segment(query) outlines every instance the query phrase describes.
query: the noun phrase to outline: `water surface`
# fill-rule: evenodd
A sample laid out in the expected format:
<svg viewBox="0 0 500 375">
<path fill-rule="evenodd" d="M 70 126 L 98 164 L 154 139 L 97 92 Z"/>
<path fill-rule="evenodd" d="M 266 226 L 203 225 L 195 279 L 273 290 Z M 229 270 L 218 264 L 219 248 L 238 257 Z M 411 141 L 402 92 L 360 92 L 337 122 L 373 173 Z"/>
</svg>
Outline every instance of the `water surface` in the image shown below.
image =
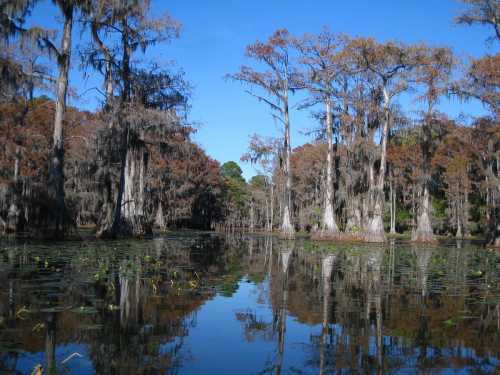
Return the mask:
<svg viewBox="0 0 500 375">
<path fill-rule="evenodd" d="M 187 232 L 167 235 L 147 240 L 42 243 L 38 242 L 0 242 L 0 374 L 30 374 L 38 364 L 49 374 L 412 374 L 493 374 L 500 372 L 500 254 L 473 244 L 449 243 L 434 247 L 395 243 L 382 246 L 316 244 L 303 240 L 291 242 L 269 237 L 244 235 L 234 236 Z"/>
</svg>

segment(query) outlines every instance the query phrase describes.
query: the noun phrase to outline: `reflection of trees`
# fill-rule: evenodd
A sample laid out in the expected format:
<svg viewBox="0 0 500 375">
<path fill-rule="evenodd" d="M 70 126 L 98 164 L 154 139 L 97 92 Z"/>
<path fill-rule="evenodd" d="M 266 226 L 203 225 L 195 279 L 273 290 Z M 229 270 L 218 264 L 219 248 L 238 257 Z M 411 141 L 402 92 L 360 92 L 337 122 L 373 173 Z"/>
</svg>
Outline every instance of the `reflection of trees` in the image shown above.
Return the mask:
<svg viewBox="0 0 500 375">
<path fill-rule="evenodd" d="M 427 294 L 427 290 L 428 272 L 429 264 L 433 254 L 433 248 L 423 248 L 413 247 L 412 251 L 415 257 L 416 263 L 417 287 L 420 289 L 422 298 L 425 298 Z"/>
<path fill-rule="evenodd" d="M 331 284 L 331 279 L 334 261 L 335 261 L 335 256 L 331 254 L 325 256 L 322 260 L 322 268 L 323 300 L 323 315 L 321 335 L 320 350 L 320 362 L 319 367 L 320 371 L 320 375 L 323 375 L 325 372 L 325 357 L 328 344 L 327 339 L 329 331 L 329 308 L 330 304 Z"/>
<path fill-rule="evenodd" d="M 196 237 L 185 235 L 149 241 L 119 241 L 84 245 L 67 243 L 62 247 L 7 246 L 7 250 L 0 249 L 0 317 L 5 319 L 6 330 L 0 330 L 0 342 L 12 345 L 12 351 L 0 355 L 0 372 L 14 370 L 23 357 L 19 349 L 46 354 L 45 364 L 62 362 L 54 353 L 57 346 L 72 342 L 85 343 L 96 373 L 119 374 L 176 373 L 190 355 L 184 339 L 195 325 L 199 307 L 217 291 L 224 296 L 232 296 L 242 279 L 255 282 L 258 302 L 271 305 L 273 315 L 263 317 L 250 310 L 237 311 L 236 318 L 241 322 L 245 339 L 251 341 L 264 340 L 276 344 L 263 373 L 287 373 L 290 347 L 287 317 L 293 316 L 298 323 L 317 327 L 318 331 L 307 340 L 307 364 L 322 374 L 343 372 L 386 373 L 402 367 L 410 360 L 423 372 L 432 367 L 445 368 L 447 361 L 459 367 L 466 362 L 474 369 L 489 356 L 498 356 L 500 318 L 497 260 L 496 254 L 468 248 L 437 250 L 391 244 L 387 247 L 351 246 L 328 251 L 321 247 L 302 249 L 302 242 L 290 243 L 263 236 L 235 235 L 224 237 L 202 234 Z M 23 320 L 16 318 L 16 314 L 24 305 L 30 312 Z M 45 327 L 37 332 L 32 327 L 43 322 Z M 462 320 L 458 312 L 474 318 Z M 53 313 L 54 325 L 48 318 Z"/>
<path fill-rule="evenodd" d="M 294 286 L 289 293 L 289 314 L 295 316 L 300 321 L 321 326 L 319 336 L 311 336 L 307 365 L 315 367 L 322 373 L 356 372 L 363 373 L 385 373 L 406 367 L 409 360 L 423 372 L 431 368 L 462 367 L 466 361 L 473 368 L 480 369 L 488 360 L 488 356 L 498 356 L 495 342 L 500 336 L 496 329 L 498 316 L 495 303 L 482 304 L 478 294 L 480 287 L 476 283 L 484 285 L 495 278 L 493 270 L 484 257 L 485 253 L 466 253 L 454 250 L 438 253 L 432 248 L 407 248 L 392 244 L 388 248 L 363 246 L 341 249 L 332 253 L 326 253 L 321 250 L 296 250 L 294 258 L 294 272 L 290 274 L 289 284 Z M 467 279 L 466 275 L 474 267 L 488 271 L 482 276 L 473 280 Z M 458 320 L 454 316 L 460 311 L 467 311 L 482 318 Z M 475 337 L 477 330 L 490 333 L 483 338 Z M 327 282 L 331 260 L 330 256 L 334 256 L 334 267 Z M 443 290 L 453 291 L 453 296 L 448 296 Z M 303 290 L 307 290 L 310 297 L 302 296 Z M 317 313 L 315 306 L 321 307 L 322 314 Z M 323 285 L 318 295 L 316 285 Z M 481 353 L 482 347 L 491 349 Z M 317 300 L 311 304 L 311 295 Z M 472 298 L 477 301 L 469 305 Z M 472 346 L 477 352 L 470 351 Z M 475 285 L 472 289 L 466 285 Z"/>
<path fill-rule="evenodd" d="M 280 250 L 281 270 L 281 302 L 277 311 L 274 316 L 273 325 L 278 333 L 278 352 L 275 367 L 275 374 L 279 375 L 282 371 L 283 361 L 285 353 L 286 316 L 286 312 L 288 299 L 288 277 L 290 261 L 290 256 L 291 258 L 293 248 L 286 241 L 284 247 Z"/>
<path fill-rule="evenodd" d="M 204 289 L 204 284 L 210 284 L 213 277 L 224 272 L 225 257 L 234 257 L 234 252 L 226 252 L 219 238 L 206 235 L 194 240 L 192 236 L 172 240 L 99 242 L 91 245 L 67 244 L 58 249 L 39 248 L 30 254 L 11 248 L 9 252 L 0 253 L 0 277 L 0 283 L 6 278 L 5 284 L 0 284 L 0 317 L 10 319 L 6 322 L 12 329 L 9 334 L 0 330 L 0 342 L 10 342 L 17 347 L 28 351 L 45 353 L 45 373 L 56 370 L 63 358 L 56 358 L 55 350 L 58 345 L 76 341 L 87 344 L 89 356 L 97 373 L 116 374 L 136 374 L 165 372 L 174 373 L 182 364 L 186 352 L 183 348 L 185 337 L 196 323 L 196 311 L 206 299 L 215 295 L 211 288 Z M 0 370 L 17 368 L 15 351 L 6 356 L 0 355 Z M 22 320 L 15 317 L 16 312 L 25 305 L 29 311 Z M 44 324 L 38 331 L 32 330 L 39 322 Z M 46 313 L 39 310 L 48 308 L 50 319 L 46 320 Z M 57 324 L 57 345 L 56 340 L 56 320 Z M 24 293 L 16 293 L 20 288 Z"/>
<path fill-rule="evenodd" d="M 46 373 L 49 375 L 53 375 L 57 374 L 57 364 L 55 355 L 56 345 L 56 333 L 57 315 L 54 313 L 49 313 L 46 322 L 46 340 L 45 347 L 46 369 Z"/>
</svg>

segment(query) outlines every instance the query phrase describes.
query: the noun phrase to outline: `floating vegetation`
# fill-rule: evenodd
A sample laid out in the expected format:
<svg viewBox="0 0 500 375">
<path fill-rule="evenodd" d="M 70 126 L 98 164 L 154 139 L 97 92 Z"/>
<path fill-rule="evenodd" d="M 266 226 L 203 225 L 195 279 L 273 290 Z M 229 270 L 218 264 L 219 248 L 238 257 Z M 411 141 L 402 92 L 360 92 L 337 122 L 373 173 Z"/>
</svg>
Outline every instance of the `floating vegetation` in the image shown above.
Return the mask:
<svg viewBox="0 0 500 375">
<path fill-rule="evenodd" d="M 71 310 L 71 312 L 78 314 L 95 314 L 98 312 L 96 308 L 91 306 L 81 306 Z"/>
</svg>

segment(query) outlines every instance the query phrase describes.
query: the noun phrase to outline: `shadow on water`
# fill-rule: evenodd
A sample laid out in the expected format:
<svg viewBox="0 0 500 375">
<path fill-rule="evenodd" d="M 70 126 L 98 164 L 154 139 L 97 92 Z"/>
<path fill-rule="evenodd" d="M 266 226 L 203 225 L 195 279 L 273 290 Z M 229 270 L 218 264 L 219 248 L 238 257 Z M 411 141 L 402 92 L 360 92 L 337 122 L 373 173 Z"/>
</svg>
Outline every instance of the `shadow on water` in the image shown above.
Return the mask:
<svg viewBox="0 0 500 375">
<path fill-rule="evenodd" d="M 207 233 L 184 233 L 139 241 L 134 240 L 81 243 L 0 242 L 0 374 L 31 374 L 37 365 L 46 374 L 322 374 L 357 373 L 379 374 L 394 373 L 496 373 L 500 368 L 500 254 L 466 242 L 450 243 L 429 247 L 392 242 L 384 246 L 315 244 L 305 240 L 290 242 L 264 236 L 239 235 L 225 236 Z"/>
</svg>

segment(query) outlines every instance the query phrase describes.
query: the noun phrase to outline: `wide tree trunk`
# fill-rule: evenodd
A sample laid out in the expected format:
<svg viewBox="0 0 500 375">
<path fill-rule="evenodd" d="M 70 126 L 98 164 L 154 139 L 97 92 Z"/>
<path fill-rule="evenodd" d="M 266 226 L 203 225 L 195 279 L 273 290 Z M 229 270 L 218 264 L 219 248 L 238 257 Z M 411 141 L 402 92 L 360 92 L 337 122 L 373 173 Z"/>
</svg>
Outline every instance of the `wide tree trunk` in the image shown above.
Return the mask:
<svg viewBox="0 0 500 375">
<path fill-rule="evenodd" d="M 125 231 L 135 236 L 140 237 L 151 233 L 151 225 L 147 219 L 144 205 L 145 183 L 144 179 L 147 166 L 146 161 L 147 157 L 142 149 L 130 149 L 127 154 L 125 170 L 122 210 L 121 214 Z"/>
<path fill-rule="evenodd" d="M 374 187 L 372 196 L 373 206 L 366 230 L 365 235 L 365 240 L 368 242 L 384 242 L 386 239 L 384 231 L 383 217 L 384 203 L 384 191 L 383 191 L 385 179 L 386 165 L 387 147 L 389 127 L 389 109 L 390 101 L 389 96 L 385 88 L 383 89 L 384 98 L 384 120 L 381 135 L 381 149 L 380 164 L 376 183 Z"/>
<path fill-rule="evenodd" d="M 326 183 L 324 209 L 321 227 L 321 231 L 320 235 L 323 237 L 328 237 L 338 235 L 339 231 L 336 221 L 333 202 L 334 196 L 333 187 L 333 178 L 332 176 L 334 168 L 333 132 L 333 119 L 330 99 L 326 99 L 326 124 L 327 142 L 328 142 Z"/>
<path fill-rule="evenodd" d="M 431 174 L 430 170 L 431 156 L 431 134 L 430 123 L 431 115 L 430 117 L 431 110 L 429 110 L 429 114 L 426 121 L 423 126 L 423 134 L 422 151 L 423 163 L 422 167 L 423 179 L 423 191 L 419 205 L 418 216 L 416 222 L 416 226 L 412 234 L 412 241 L 417 242 L 434 242 L 436 241 L 434 236 L 431 221 L 431 204 L 429 191 L 430 191 Z"/>
<path fill-rule="evenodd" d="M 359 198 L 353 197 L 347 208 L 347 219 L 345 231 L 348 233 L 357 233 L 361 230 L 362 226 L 362 214 L 359 205 Z"/>
<path fill-rule="evenodd" d="M 430 216 L 430 208 L 431 204 L 429 191 L 426 185 L 421 196 L 420 208 L 420 212 L 417 218 L 417 223 L 416 227 L 413 231 L 411 240 L 415 242 L 420 242 L 431 243 L 436 241 L 433 233 Z"/>
<path fill-rule="evenodd" d="M 162 231 L 166 231 L 167 229 L 167 224 L 165 218 L 165 216 L 163 210 L 163 204 L 160 200 L 158 203 L 158 208 L 156 212 L 155 221 L 155 226 L 156 226 Z"/>
<path fill-rule="evenodd" d="M 122 22 L 122 34 L 121 38 L 122 48 L 121 77 L 123 84 L 120 99 L 120 107 L 117 118 L 120 128 L 120 145 L 119 149 L 120 159 L 120 175 L 114 207 L 113 222 L 109 229 L 102 230 L 98 232 L 98 236 L 103 237 L 115 237 L 120 234 L 123 235 L 133 235 L 140 236 L 144 234 L 144 225 L 143 217 L 139 219 L 142 214 L 139 201 L 134 201 L 134 199 L 144 199 L 141 195 L 137 196 L 133 193 L 134 187 L 130 185 L 134 183 L 136 172 L 136 163 L 137 149 L 132 143 L 136 141 L 134 132 L 129 123 L 127 116 L 128 107 L 130 102 L 131 88 L 131 70 L 130 65 L 131 47 L 129 43 L 129 28 L 126 18 Z M 142 161 L 139 167 L 142 168 Z"/>
<path fill-rule="evenodd" d="M 53 212 L 54 235 L 57 237 L 64 235 L 66 210 L 65 204 L 64 181 L 64 159 L 63 124 L 66 107 L 66 103 L 71 50 L 71 42 L 73 19 L 73 7 L 68 5 L 64 13 L 64 26 L 61 41 L 61 48 L 58 57 L 59 74 L 56 85 L 57 91 L 55 110 L 52 156 L 50 166 L 49 189 L 52 199 L 54 199 L 55 206 Z"/>
<path fill-rule="evenodd" d="M 292 179 L 291 172 L 291 161 L 290 126 L 288 108 L 288 104 L 286 100 L 285 105 L 284 116 L 285 122 L 285 133 L 284 146 L 285 158 L 283 170 L 285 182 L 285 187 L 283 207 L 283 215 L 281 231 L 282 236 L 287 239 L 295 239 L 295 231 L 291 217 L 291 203 L 292 205 L 291 192 Z"/>
</svg>

